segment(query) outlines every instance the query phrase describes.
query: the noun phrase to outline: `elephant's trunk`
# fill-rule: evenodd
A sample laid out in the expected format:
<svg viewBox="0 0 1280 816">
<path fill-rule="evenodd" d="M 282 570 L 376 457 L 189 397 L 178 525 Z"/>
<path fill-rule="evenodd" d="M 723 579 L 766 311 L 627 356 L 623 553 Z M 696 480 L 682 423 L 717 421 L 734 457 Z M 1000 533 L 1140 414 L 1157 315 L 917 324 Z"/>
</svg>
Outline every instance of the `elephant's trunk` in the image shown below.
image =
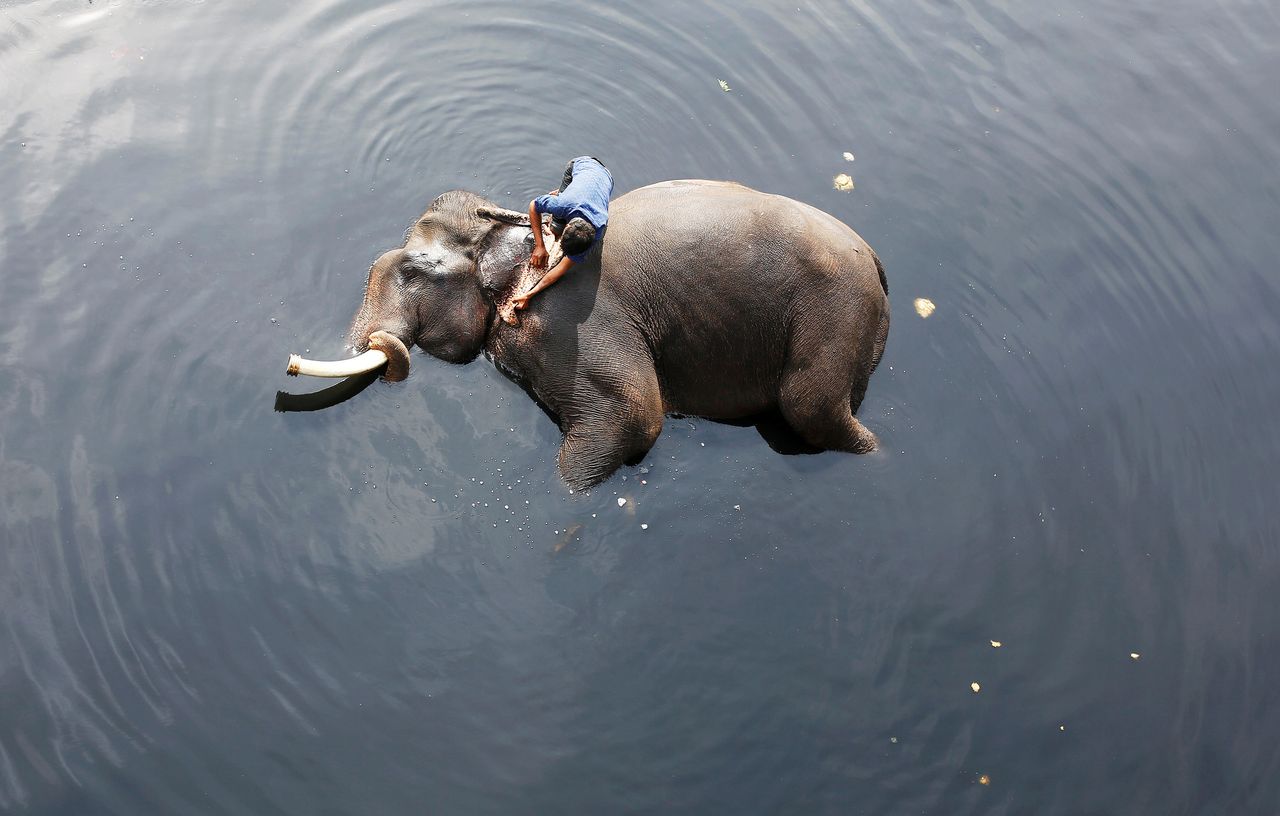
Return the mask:
<svg viewBox="0 0 1280 816">
<path fill-rule="evenodd" d="M 392 334 L 384 331 L 375 331 L 368 337 L 368 350 L 348 360 L 336 361 L 314 361 L 305 359 L 296 354 L 290 355 L 287 373 L 294 376 L 305 375 L 336 378 L 353 376 L 387 366 L 382 376 L 387 381 L 400 381 L 408 376 L 410 364 L 408 350 L 404 343 Z"/>
</svg>

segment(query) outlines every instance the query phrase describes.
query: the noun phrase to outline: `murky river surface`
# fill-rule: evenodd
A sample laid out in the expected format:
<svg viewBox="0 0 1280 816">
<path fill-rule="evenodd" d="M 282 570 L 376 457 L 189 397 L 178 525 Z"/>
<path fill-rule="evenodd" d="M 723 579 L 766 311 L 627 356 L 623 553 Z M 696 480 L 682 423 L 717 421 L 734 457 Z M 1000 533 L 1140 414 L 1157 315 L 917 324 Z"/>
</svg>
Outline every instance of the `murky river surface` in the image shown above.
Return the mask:
<svg viewBox="0 0 1280 816">
<path fill-rule="evenodd" d="M 0 14 L 0 810 L 36 813 L 806 813 L 1263 814 L 1280 807 L 1280 422 L 1280 193 L 1280 13 L 1274 3 L 1233 0 L 687 3 L 437 2 L 9 2 Z M 485 360 L 455 368 L 416 354 L 413 376 L 318 413 L 274 412 L 275 391 L 322 388 L 282 376 L 287 352 L 337 357 L 370 263 L 440 191 L 462 186 L 514 207 L 554 185 L 568 156 L 601 155 L 623 191 L 671 177 L 729 178 L 816 204 L 853 225 L 884 258 L 894 307 L 889 347 L 860 413 L 884 444 L 881 456 L 778 456 L 750 429 L 672 418 L 648 459 L 588 495 L 570 496 L 555 477 L 556 428 Z M 915 314 L 916 297 L 937 304 L 928 320 Z"/>
</svg>

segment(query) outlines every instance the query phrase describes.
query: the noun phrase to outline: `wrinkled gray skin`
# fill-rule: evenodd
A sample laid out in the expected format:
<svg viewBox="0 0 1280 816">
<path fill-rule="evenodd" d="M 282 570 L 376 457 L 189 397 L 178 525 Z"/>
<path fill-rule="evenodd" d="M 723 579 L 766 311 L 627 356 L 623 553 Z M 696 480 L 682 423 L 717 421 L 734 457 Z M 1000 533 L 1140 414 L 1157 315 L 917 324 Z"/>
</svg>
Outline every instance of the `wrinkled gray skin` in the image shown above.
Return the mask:
<svg viewBox="0 0 1280 816">
<path fill-rule="evenodd" d="M 733 421 L 777 411 L 804 441 L 817 448 L 862 453 L 876 449 L 877 439 L 854 416 L 883 351 L 889 327 L 887 286 L 878 257 L 856 233 L 831 215 L 790 199 L 723 182 L 684 180 L 650 185 L 614 199 L 604 239 L 558 283 L 533 299 L 514 326 L 504 323 L 497 312 L 538 276 L 525 266 L 533 244 L 528 219 L 461 190 L 442 194 L 407 233 L 404 247 L 384 253 L 372 266 L 364 299 L 350 332 L 352 351 L 364 351 L 371 333 L 382 330 L 447 362 L 467 363 L 483 351 L 503 373 L 524 386 L 558 423 L 564 437 L 559 456 L 559 471 L 570 488 L 585 488 L 607 479 L 622 463 L 638 463 L 658 438 L 666 413 Z M 393 359 L 391 369 L 407 371 L 407 350 L 403 360 Z"/>
</svg>

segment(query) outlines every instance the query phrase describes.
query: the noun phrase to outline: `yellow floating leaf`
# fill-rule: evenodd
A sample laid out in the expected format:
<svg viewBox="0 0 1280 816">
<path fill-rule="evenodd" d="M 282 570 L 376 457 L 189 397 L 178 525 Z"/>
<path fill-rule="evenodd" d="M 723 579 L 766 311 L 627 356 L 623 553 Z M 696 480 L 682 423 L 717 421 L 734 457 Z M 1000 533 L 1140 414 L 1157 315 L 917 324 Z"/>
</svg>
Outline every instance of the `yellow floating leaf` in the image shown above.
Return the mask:
<svg viewBox="0 0 1280 816">
<path fill-rule="evenodd" d="M 990 777 L 986 774 L 981 774 L 978 778 L 979 784 L 986 786 L 990 785 Z"/>
<path fill-rule="evenodd" d="M 970 685 L 971 689 L 974 693 L 978 693 L 981 689 L 980 683 L 976 682 L 972 682 Z"/>
<path fill-rule="evenodd" d="M 991 640 L 990 643 L 993 648 L 1002 648 L 1002 641 Z"/>
<path fill-rule="evenodd" d="M 854 182 L 851 176 L 842 172 L 834 177 L 834 189 L 847 192 L 854 189 Z"/>
<path fill-rule="evenodd" d="M 1140 658 L 1140 654 L 1135 652 L 1129 654 L 1132 660 L 1137 660 Z"/>
<path fill-rule="evenodd" d="M 845 161 L 852 162 L 856 159 L 853 153 L 847 151 L 842 154 Z"/>
<path fill-rule="evenodd" d="M 725 80 L 719 78 L 718 82 L 720 87 L 722 91 L 726 92 L 730 92 L 731 88 Z"/>
<path fill-rule="evenodd" d="M 916 298 L 914 301 L 914 307 L 918 315 L 922 318 L 927 318 L 932 315 L 936 308 L 935 304 L 930 300 L 926 298 Z"/>
</svg>

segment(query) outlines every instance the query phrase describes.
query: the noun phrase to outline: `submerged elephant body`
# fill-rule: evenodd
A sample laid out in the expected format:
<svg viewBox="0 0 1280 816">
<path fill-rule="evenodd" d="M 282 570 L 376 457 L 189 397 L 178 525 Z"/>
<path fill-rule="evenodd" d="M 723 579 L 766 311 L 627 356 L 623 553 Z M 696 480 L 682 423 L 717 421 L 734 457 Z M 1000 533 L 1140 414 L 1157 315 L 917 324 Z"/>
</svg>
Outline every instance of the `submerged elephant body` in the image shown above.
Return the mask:
<svg viewBox="0 0 1280 816">
<path fill-rule="evenodd" d="M 526 266 L 533 237 L 526 219 L 459 190 L 440 196 L 408 233 L 405 246 L 382 255 L 371 268 L 364 301 L 351 330 L 352 349 L 363 352 L 374 332 L 383 331 L 450 362 L 467 362 L 483 351 L 505 374 L 523 385 L 557 420 L 564 436 L 558 463 L 562 477 L 573 488 L 602 482 L 622 464 L 639 461 L 657 438 L 667 413 L 734 421 L 776 411 L 805 442 L 820 449 L 866 452 L 876 449 L 875 437 L 854 416 L 885 345 L 889 323 L 887 287 L 878 258 L 859 236 L 831 215 L 795 201 L 730 183 L 688 180 L 659 183 L 630 192 L 611 202 L 609 228 L 588 257 L 558 283 L 534 298 L 514 326 L 504 323 L 497 313 L 538 274 Z"/>
</svg>

